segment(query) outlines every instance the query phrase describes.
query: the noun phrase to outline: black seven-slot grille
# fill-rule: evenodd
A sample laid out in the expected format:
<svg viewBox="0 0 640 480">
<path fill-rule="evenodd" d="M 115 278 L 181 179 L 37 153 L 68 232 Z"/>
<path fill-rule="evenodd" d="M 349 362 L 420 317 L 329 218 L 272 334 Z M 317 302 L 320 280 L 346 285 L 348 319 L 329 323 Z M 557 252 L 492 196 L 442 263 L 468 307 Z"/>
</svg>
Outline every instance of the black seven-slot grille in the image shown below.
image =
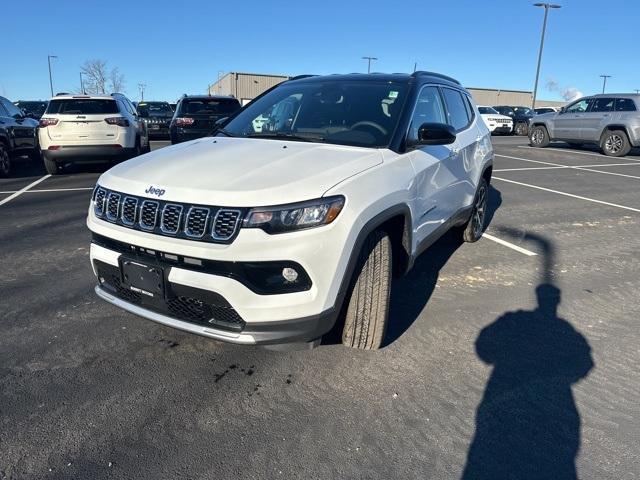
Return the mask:
<svg viewBox="0 0 640 480">
<path fill-rule="evenodd" d="M 240 209 L 195 205 L 164 201 L 132 196 L 109 190 L 99 186 L 94 193 L 93 200 L 93 207 L 95 215 L 104 220 L 133 229 L 159 234 L 200 241 L 219 243 L 230 243 L 237 235 L 244 212 Z"/>
</svg>

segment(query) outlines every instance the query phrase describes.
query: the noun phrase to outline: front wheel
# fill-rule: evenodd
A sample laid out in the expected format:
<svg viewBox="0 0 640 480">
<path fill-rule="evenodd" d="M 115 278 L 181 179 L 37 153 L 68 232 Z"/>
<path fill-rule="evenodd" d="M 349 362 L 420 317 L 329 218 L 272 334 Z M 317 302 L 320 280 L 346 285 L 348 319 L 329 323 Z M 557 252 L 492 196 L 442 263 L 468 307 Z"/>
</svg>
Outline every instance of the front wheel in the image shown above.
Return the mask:
<svg viewBox="0 0 640 480">
<path fill-rule="evenodd" d="M 538 147 L 543 148 L 548 146 L 550 142 L 549 134 L 546 127 L 540 125 L 534 127 L 531 131 L 529 139 L 530 139 L 530 145 L 534 147 Z"/>
<path fill-rule="evenodd" d="M 515 134 L 519 136 L 522 136 L 527 135 L 528 128 L 526 124 L 522 122 L 520 122 L 516 124 L 515 130 Z"/>
<path fill-rule="evenodd" d="M 621 130 L 612 130 L 606 132 L 603 136 L 601 146 L 604 153 L 606 156 L 621 157 L 627 155 L 631 149 L 631 145 L 625 132 Z"/>
<path fill-rule="evenodd" d="M 487 206 L 489 193 L 487 179 L 482 178 L 478 187 L 474 201 L 470 218 L 462 231 L 462 237 L 465 242 L 473 243 L 480 239 L 484 231 Z"/>
<path fill-rule="evenodd" d="M 355 281 L 348 302 L 342 338 L 342 344 L 355 348 L 370 350 L 378 349 L 382 344 L 388 321 L 389 302 L 392 279 L 392 248 L 389 236 L 384 231 L 374 231 L 367 238 L 359 255 L 355 275 Z"/>
<path fill-rule="evenodd" d="M 8 177 L 11 171 L 11 159 L 8 151 L 6 147 L 0 142 L 0 177 Z"/>
</svg>

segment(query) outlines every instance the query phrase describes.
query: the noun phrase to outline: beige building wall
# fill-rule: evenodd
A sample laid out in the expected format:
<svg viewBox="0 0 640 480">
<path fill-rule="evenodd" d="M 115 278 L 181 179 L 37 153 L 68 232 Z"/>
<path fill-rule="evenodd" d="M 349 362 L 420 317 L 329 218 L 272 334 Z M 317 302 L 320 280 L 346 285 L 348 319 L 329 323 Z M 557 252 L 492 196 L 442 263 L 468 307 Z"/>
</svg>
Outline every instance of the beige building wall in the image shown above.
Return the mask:
<svg viewBox="0 0 640 480">
<path fill-rule="evenodd" d="M 229 72 L 218 81 L 212 84 L 208 88 L 209 95 L 231 95 L 238 99 L 243 105 L 259 95 L 266 90 L 290 78 L 290 77 L 282 75 L 273 75 L 234 72 Z"/>
</svg>

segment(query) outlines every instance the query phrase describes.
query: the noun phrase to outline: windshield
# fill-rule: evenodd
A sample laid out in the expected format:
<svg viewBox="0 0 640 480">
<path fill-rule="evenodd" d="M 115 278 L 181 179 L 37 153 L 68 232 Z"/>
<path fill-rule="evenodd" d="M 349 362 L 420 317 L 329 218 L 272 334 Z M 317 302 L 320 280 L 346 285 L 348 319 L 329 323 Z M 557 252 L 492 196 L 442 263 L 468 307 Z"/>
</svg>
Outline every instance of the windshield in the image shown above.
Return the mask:
<svg viewBox="0 0 640 480">
<path fill-rule="evenodd" d="M 15 104 L 20 108 L 23 109 L 25 112 L 40 116 L 44 113 L 47 107 L 47 102 L 33 101 L 20 101 Z"/>
<path fill-rule="evenodd" d="M 181 101 L 180 111 L 182 115 L 212 115 L 219 116 L 223 115 L 228 116 L 240 109 L 240 105 L 237 99 L 215 98 L 206 99 L 185 99 Z"/>
<path fill-rule="evenodd" d="M 59 100 L 52 100 L 50 101 L 46 111 L 47 114 L 115 114 L 119 113 L 117 105 L 115 100 L 105 99 L 63 99 Z"/>
<path fill-rule="evenodd" d="M 479 106 L 481 107 L 478 107 L 480 113 L 483 114 L 500 114 L 496 110 L 490 107 L 483 106 Z"/>
<path fill-rule="evenodd" d="M 513 109 L 516 114 L 523 115 L 533 115 L 534 113 L 530 108 L 526 107 L 514 107 Z"/>
<path fill-rule="evenodd" d="M 273 138 L 287 138 L 300 141 L 309 141 L 376 148 L 387 147 L 396 128 L 407 91 L 407 85 L 389 82 L 349 81 L 329 80 L 322 82 L 306 82 L 286 84 L 279 87 L 253 102 L 243 111 L 226 125 L 223 133 L 235 136 Z"/>
<path fill-rule="evenodd" d="M 138 104 L 137 109 L 141 117 L 156 116 L 173 116 L 173 111 L 168 102 L 142 102 Z"/>
</svg>

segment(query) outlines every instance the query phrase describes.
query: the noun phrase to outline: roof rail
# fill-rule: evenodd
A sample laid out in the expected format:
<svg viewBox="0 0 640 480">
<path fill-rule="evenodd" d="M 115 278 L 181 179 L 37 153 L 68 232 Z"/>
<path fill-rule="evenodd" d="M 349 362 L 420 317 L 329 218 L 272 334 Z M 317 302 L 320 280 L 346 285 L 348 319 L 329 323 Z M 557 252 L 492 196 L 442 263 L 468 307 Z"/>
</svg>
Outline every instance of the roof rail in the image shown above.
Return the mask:
<svg viewBox="0 0 640 480">
<path fill-rule="evenodd" d="M 290 81 L 293 80 L 297 80 L 311 77 L 318 76 L 314 74 L 302 74 L 304 75 L 299 75 L 292 77 L 291 76 L 288 80 Z"/>
<path fill-rule="evenodd" d="M 457 80 L 449 76 L 438 73 L 426 71 L 416 71 L 411 74 L 412 77 L 423 76 L 430 76 L 440 78 L 454 83 L 458 85 L 462 84 Z"/>
</svg>

